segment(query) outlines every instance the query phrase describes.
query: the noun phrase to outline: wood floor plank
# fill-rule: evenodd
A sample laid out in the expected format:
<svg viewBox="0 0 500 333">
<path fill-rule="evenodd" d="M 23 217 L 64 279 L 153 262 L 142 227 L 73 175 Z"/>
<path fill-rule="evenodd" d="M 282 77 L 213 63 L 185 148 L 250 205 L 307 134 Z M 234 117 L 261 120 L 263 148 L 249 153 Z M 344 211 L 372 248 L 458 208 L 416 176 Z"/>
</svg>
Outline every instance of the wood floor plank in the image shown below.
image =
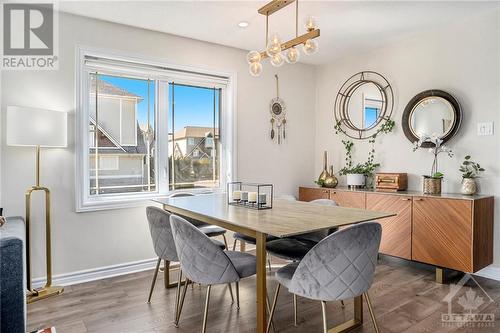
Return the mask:
<svg viewBox="0 0 500 333">
<path fill-rule="evenodd" d="M 197 285 L 189 286 L 179 328 L 173 326 L 175 289 L 163 289 L 162 273 L 158 279 L 151 303 L 146 302 L 153 271 L 146 271 L 118 277 L 71 286 L 62 295 L 37 302 L 28 305 L 28 330 L 55 325 L 58 333 L 159 332 L 177 333 L 198 332 L 201 328 L 206 287 Z M 470 328 L 447 327 L 442 325 L 441 314 L 448 311 L 447 303 L 442 300 L 450 292 L 450 286 L 435 283 L 432 267 L 392 259 L 384 256 L 379 262 L 370 293 L 381 331 L 385 333 L 411 333 L 500 332 L 500 282 L 482 278 L 476 279 L 495 302 L 484 305 L 481 309 L 495 314 L 494 327 Z M 207 332 L 254 332 L 256 328 L 255 313 L 255 278 L 248 278 L 240 282 L 241 307 L 239 311 L 231 301 L 227 286 L 214 286 L 207 326 Z M 298 328 L 293 325 L 293 297 L 284 289 L 280 294 L 274 320 L 276 330 L 281 333 L 322 332 L 321 307 L 319 302 L 298 297 Z M 337 325 L 353 317 L 352 300 L 346 300 L 346 307 L 342 308 L 339 302 L 328 302 L 327 312 L 329 326 Z M 374 332 L 366 305 L 364 311 L 365 324 L 354 332 Z M 457 293 L 456 297 L 464 296 L 469 288 L 479 295 L 481 291 L 471 280 Z M 272 273 L 268 273 L 268 292 L 271 296 L 277 286 L 274 276 L 275 268 Z M 458 304 L 454 304 L 454 311 L 463 311 Z M 175 280 L 178 274 L 174 270 L 170 279 Z M 283 264 L 277 259 L 273 258 L 273 264 Z M 451 282 L 458 282 L 460 275 Z"/>
</svg>

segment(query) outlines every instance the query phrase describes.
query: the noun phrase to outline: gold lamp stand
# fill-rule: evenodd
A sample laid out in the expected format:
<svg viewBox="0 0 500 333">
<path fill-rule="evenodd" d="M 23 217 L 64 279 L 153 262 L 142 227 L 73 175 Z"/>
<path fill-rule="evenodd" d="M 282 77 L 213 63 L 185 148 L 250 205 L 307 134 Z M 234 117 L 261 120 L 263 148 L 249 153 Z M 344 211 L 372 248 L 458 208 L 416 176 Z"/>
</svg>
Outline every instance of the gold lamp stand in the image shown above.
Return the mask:
<svg viewBox="0 0 500 333">
<path fill-rule="evenodd" d="M 27 290 L 28 288 L 27 302 L 30 303 L 56 295 L 60 294 L 64 291 L 63 287 L 56 286 L 52 286 L 52 273 L 51 250 L 51 234 L 50 211 L 50 193 L 49 189 L 40 185 L 40 146 L 36 146 L 36 184 L 27 190 L 25 197 L 26 199 L 26 227 L 27 259 Z M 31 270 L 31 247 L 30 224 L 30 216 L 31 194 L 36 191 L 41 191 L 45 192 L 46 234 L 45 238 L 46 242 L 46 273 L 47 275 L 45 287 L 35 289 L 32 287 Z"/>
</svg>

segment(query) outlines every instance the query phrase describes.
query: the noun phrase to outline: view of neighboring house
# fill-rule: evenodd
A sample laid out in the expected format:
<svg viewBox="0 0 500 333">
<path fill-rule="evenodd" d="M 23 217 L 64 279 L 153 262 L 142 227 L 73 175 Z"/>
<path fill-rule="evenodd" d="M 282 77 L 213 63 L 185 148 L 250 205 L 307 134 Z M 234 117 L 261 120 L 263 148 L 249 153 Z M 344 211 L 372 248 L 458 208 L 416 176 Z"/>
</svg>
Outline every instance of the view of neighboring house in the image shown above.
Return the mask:
<svg viewBox="0 0 500 333">
<path fill-rule="evenodd" d="M 173 155 L 175 163 L 174 182 L 171 180 L 172 188 L 187 187 L 211 187 L 218 182 L 218 171 L 219 159 L 217 155 L 217 149 L 219 141 L 219 130 L 215 127 L 215 139 L 214 136 L 214 127 L 209 127 L 187 126 L 177 131 L 173 135 L 169 137 L 169 158 L 171 162 Z"/>
<path fill-rule="evenodd" d="M 96 129 L 96 116 L 95 99 L 96 83 L 95 76 L 91 76 L 89 143 L 89 158 L 91 182 L 91 194 L 96 194 L 97 185 L 100 193 L 108 193 L 128 191 L 133 192 L 139 191 L 148 185 L 147 145 L 137 120 L 137 105 L 142 101 L 141 97 L 97 78 L 97 91 L 98 97 L 97 120 L 99 125 Z M 99 162 L 96 182 L 96 154 Z M 96 143 L 95 130 L 98 131 L 97 150 Z M 154 178 L 150 172 L 150 180 Z M 150 142 L 150 147 L 154 144 Z"/>
</svg>

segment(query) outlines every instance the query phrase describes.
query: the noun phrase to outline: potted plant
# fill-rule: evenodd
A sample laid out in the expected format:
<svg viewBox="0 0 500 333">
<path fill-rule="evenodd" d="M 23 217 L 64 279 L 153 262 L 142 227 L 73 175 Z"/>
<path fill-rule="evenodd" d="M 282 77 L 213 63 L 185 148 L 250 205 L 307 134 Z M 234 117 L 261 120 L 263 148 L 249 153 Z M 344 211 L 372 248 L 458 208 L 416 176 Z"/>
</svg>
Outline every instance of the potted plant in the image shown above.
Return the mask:
<svg viewBox="0 0 500 333">
<path fill-rule="evenodd" d="M 372 175 L 374 171 L 381 164 L 377 163 L 373 163 L 373 157 L 371 153 L 369 156 L 368 161 L 362 164 L 360 163 L 353 165 L 352 158 L 352 154 L 353 142 L 349 140 L 343 140 L 342 142 L 344 145 L 346 152 L 346 163 L 344 167 L 340 170 L 339 175 L 345 175 L 347 179 L 346 183 L 348 187 L 361 187 L 365 186 L 366 182 L 366 178 Z"/>
<path fill-rule="evenodd" d="M 474 195 L 477 191 L 477 185 L 475 180 L 479 175 L 479 173 L 485 171 L 485 169 L 481 167 L 478 163 L 471 161 L 471 156 L 466 155 L 463 162 L 459 169 L 460 172 L 462 172 L 462 182 L 461 193 L 467 195 Z"/>
<path fill-rule="evenodd" d="M 441 185 L 443 177 L 443 173 L 438 171 L 438 156 L 442 153 L 446 153 L 450 158 L 454 156 L 452 150 L 442 144 L 443 140 L 439 138 L 437 134 L 434 134 L 430 136 L 426 135 L 422 135 L 419 141 L 415 142 L 413 151 L 415 151 L 420 148 L 421 148 L 424 143 L 429 142 L 435 145 L 431 149 L 430 147 L 428 151 L 434 155 L 431 171 L 429 175 L 423 175 L 423 190 L 424 194 L 441 194 Z"/>
</svg>

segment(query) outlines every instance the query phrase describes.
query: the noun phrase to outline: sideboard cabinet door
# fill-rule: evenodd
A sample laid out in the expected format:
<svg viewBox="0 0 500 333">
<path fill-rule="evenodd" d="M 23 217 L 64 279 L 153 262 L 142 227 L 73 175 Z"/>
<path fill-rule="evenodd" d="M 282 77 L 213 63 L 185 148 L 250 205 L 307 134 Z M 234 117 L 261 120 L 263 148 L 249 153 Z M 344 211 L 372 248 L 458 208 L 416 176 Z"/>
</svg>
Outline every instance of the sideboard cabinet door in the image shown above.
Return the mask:
<svg viewBox="0 0 500 333">
<path fill-rule="evenodd" d="M 412 198 L 405 196 L 385 194 L 366 193 L 366 209 L 370 210 L 383 212 L 396 213 L 397 215 L 393 217 L 382 219 L 378 221 L 382 226 L 382 237 L 380 247 L 380 253 L 411 260 L 412 228 Z"/>
<path fill-rule="evenodd" d="M 299 200 L 308 202 L 313 200 L 320 199 L 330 199 L 330 194 L 329 189 L 300 187 L 299 190 Z"/>
<path fill-rule="evenodd" d="M 413 228 L 412 251 L 412 259 L 417 261 L 464 272 L 472 272 L 472 201 L 468 200 L 442 199 L 438 198 L 418 197 L 414 197 L 413 208 Z"/>
</svg>

